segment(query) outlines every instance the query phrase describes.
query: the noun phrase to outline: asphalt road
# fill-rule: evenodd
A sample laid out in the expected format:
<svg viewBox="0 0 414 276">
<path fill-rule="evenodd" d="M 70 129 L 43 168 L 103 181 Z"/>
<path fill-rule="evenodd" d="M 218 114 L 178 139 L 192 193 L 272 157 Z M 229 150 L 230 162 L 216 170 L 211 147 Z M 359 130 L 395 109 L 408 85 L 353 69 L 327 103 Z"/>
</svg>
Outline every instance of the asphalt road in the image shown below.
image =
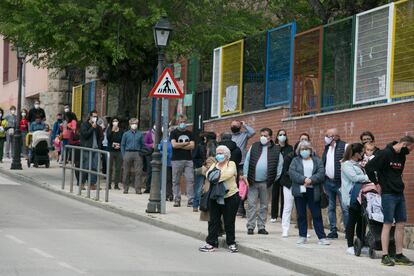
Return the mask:
<svg viewBox="0 0 414 276">
<path fill-rule="evenodd" d="M 199 252 L 198 247 L 203 243 L 195 239 L 146 224 L 67 198 L 25 183 L 18 183 L 0 174 L 0 276 L 19 275 L 72 275 L 109 275 L 113 276 L 132 275 L 298 275 L 293 272 L 237 253 L 233 254 L 223 249 L 210 253 Z"/>
</svg>

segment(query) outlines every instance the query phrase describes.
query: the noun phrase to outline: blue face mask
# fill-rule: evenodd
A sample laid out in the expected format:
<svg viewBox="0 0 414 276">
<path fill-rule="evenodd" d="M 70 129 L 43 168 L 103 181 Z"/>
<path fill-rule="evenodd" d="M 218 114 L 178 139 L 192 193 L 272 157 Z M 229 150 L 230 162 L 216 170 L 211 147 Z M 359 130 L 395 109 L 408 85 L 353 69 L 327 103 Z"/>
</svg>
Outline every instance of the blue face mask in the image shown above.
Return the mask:
<svg viewBox="0 0 414 276">
<path fill-rule="evenodd" d="M 303 159 L 307 159 L 310 155 L 310 150 L 302 150 L 301 149 L 300 154 Z"/>
<path fill-rule="evenodd" d="M 185 129 L 187 127 L 186 123 L 180 123 L 179 126 L 180 129 Z"/>
<path fill-rule="evenodd" d="M 215 158 L 216 158 L 217 162 L 219 162 L 219 163 L 224 161 L 225 160 L 225 156 L 222 154 L 217 154 Z"/>
</svg>

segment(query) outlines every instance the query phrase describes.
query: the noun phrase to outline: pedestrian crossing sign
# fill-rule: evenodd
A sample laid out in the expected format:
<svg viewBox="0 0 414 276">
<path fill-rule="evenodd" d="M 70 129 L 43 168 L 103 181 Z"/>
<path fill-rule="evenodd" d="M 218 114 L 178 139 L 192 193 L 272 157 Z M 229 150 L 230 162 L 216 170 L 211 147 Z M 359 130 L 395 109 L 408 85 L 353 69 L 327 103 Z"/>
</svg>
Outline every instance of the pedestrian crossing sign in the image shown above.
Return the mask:
<svg viewBox="0 0 414 276">
<path fill-rule="evenodd" d="M 184 95 L 175 79 L 174 78 L 170 69 L 166 68 L 151 91 L 150 96 L 149 94 L 150 97 L 163 98 L 182 98 L 185 96 Z"/>
</svg>

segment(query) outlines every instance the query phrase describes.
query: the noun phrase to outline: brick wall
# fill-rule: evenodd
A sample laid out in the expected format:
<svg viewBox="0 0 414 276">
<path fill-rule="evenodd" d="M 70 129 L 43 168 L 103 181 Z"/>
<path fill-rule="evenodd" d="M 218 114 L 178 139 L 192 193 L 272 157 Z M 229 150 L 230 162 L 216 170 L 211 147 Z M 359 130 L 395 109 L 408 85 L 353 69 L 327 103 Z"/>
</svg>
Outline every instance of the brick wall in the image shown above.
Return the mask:
<svg viewBox="0 0 414 276">
<path fill-rule="evenodd" d="M 376 142 L 378 147 L 382 148 L 392 140 L 396 140 L 405 135 L 414 135 L 414 100 L 400 103 L 382 105 L 366 108 L 352 109 L 335 113 L 312 116 L 308 116 L 300 118 L 288 118 L 289 110 L 285 108 L 269 110 L 253 113 L 214 120 L 205 121 L 205 131 L 213 131 L 219 134 L 230 129 L 230 124 L 232 120 L 244 120 L 257 131 L 264 127 L 269 127 L 275 132 L 281 128 L 286 128 L 291 145 L 295 143 L 300 133 L 305 132 L 309 133 L 314 147 L 319 157 L 322 153 L 324 144 L 323 139 L 326 129 L 335 127 L 340 131 L 341 139 L 349 143 L 359 142 L 359 137 L 360 133 L 366 130 L 370 130 L 375 136 Z M 408 222 L 414 225 L 414 153 L 412 153 L 407 160 L 406 168 L 404 172 L 404 179 L 406 186 L 405 194 L 406 196 L 408 216 Z M 249 144 L 258 140 L 258 135 L 250 139 Z"/>
</svg>

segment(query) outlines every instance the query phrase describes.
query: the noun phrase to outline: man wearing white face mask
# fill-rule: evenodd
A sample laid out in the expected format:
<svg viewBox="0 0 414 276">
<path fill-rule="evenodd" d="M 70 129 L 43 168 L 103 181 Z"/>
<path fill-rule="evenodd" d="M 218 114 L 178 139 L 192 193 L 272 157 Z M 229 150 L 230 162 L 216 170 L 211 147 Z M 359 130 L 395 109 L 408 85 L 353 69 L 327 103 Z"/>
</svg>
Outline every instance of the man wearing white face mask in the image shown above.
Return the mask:
<svg viewBox="0 0 414 276">
<path fill-rule="evenodd" d="M 134 183 L 136 194 L 142 194 L 142 187 L 141 178 L 143 166 L 143 161 L 140 152 L 144 146 L 144 138 L 141 132 L 137 130 L 138 126 L 138 119 L 133 118 L 129 120 L 130 130 L 124 133 L 122 137 L 121 144 L 121 150 L 123 158 L 124 173 L 123 176 L 124 194 L 128 193 L 130 178 L 130 174 L 134 174 L 135 178 Z"/>
<path fill-rule="evenodd" d="M 28 116 L 28 121 L 31 123 L 35 121 L 37 116 L 39 116 L 43 122 L 44 121 L 46 120 L 46 116 L 45 112 L 40 106 L 40 101 L 36 100 L 32 109 L 30 109 Z"/>
<path fill-rule="evenodd" d="M 80 135 L 80 143 L 81 147 L 91 148 L 95 149 L 99 149 L 103 139 L 103 131 L 101 127 L 97 123 L 98 116 L 97 111 L 93 110 L 90 114 L 88 120 L 82 123 Z M 92 165 L 91 169 L 97 172 L 98 154 L 93 152 L 91 156 L 92 160 Z M 89 166 L 89 153 L 85 152 L 83 156 L 83 168 L 88 170 Z M 92 190 L 96 189 L 97 175 L 91 175 L 90 183 Z M 83 189 L 85 183 L 88 177 L 88 173 L 83 173 L 82 184 L 81 188 Z"/>
<path fill-rule="evenodd" d="M 247 153 L 243 169 L 244 178 L 247 178 L 249 184 L 249 188 L 247 200 L 248 201 L 247 216 L 247 235 L 253 235 L 257 223 L 258 233 L 259 234 L 267 235 L 268 233 L 265 228 L 268 210 L 268 188 L 272 186 L 276 180 L 280 178 L 283 168 L 283 157 L 280 151 L 280 146 L 274 144 L 272 140 L 272 130 L 268 128 L 263 128 L 260 132 L 260 141 L 253 144 Z M 257 215 L 256 207 L 259 200 L 260 206 L 258 214 Z"/>
<path fill-rule="evenodd" d="M 325 169 L 326 179 L 324 184 L 324 188 L 329 200 L 328 215 L 330 226 L 330 232 L 327 237 L 330 239 L 338 239 L 336 219 L 336 198 L 339 197 L 341 207 L 343 216 L 343 222 L 346 229 L 348 218 L 348 210 L 342 203 L 342 199 L 340 191 L 341 183 L 341 161 L 343 158 L 347 145 L 345 142 L 341 141 L 337 129 L 333 128 L 334 129 L 328 129 L 324 138 L 325 142 L 325 148 L 322 158 Z"/>
<path fill-rule="evenodd" d="M 8 158 L 13 158 L 14 152 L 14 148 L 12 144 L 12 138 L 17 127 L 17 122 L 16 109 L 15 105 L 10 107 L 10 112 L 9 114 L 5 116 L 6 122 L 7 120 L 6 137 L 6 154 Z"/>
</svg>

